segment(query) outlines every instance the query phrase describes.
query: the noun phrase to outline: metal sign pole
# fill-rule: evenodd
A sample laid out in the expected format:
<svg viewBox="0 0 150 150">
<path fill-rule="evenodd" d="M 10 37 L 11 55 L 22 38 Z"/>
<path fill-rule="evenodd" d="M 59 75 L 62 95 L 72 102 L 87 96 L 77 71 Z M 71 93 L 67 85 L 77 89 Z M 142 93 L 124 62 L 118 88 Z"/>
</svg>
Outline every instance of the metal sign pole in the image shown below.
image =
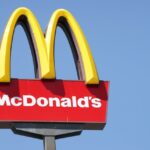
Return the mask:
<svg viewBox="0 0 150 150">
<path fill-rule="evenodd" d="M 30 137 L 41 139 L 43 140 L 44 148 L 44 150 L 56 150 L 56 145 L 55 140 L 61 138 L 69 137 L 73 136 L 80 135 L 82 131 L 77 129 L 79 129 L 79 126 L 73 125 L 72 124 L 72 128 L 74 126 L 74 131 L 73 129 L 69 129 L 69 126 L 63 124 L 59 124 L 51 123 L 53 124 L 47 123 L 49 124 L 41 123 L 14 123 L 11 128 L 14 133 L 17 134 Z"/>
<path fill-rule="evenodd" d="M 55 137 L 49 136 L 45 136 L 44 139 L 44 150 L 56 150 L 56 148 Z"/>
</svg>

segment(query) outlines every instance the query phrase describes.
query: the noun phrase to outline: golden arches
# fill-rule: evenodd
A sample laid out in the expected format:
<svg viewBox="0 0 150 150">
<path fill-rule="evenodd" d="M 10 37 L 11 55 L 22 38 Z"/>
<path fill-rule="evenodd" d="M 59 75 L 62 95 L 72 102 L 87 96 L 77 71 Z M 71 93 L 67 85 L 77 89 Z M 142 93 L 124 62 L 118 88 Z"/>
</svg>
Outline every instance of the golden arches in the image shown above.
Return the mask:
<svg viewBox="0 0 150 150">
<path fill-rule="evenodd" d="M 28 25 L 28 30 L 26 30 L 26 32 L 30 32 L 34 46 L 35 53 L 39 68 L 39 78 L 44 79 L 55 79 L 56 77 L 54 62 L 54 45 L 56 29 L 59 24 L 60 23 L 63 27 L 64 25 L 64 31 L 66 28 L 66 33 L 70 39 L 70 41 L 78 51 L 78 55 L 80 59 L 78 63 L 81 63 L 77 69 L 82 68 L 81 70 L 81 74 L 84 74 L 84 79 L 87 85 L 88 84 L 98 84 L 99 82 L 98 76 L 93 58 L 89 47 L 80 27 L 75 19 L 70 12 L 66 11 L 68 10 L 60 9 L 56 10 L 53 14 L 48 25 L 47 31 L 45 37 L 44 36 L 39 24 L 36 18 L 30 10 L 26 8 L 17 8 L 12 14 L 6 26 L 1 43 L 0 52 L 0 82 L 10 82 L 10 63 L 11 47 L 13 36 L 14 30 L 16 26 L 16 24 L 20 21 Z M 19 19 L 22 18 L 24 19 Z"/>
</svg>

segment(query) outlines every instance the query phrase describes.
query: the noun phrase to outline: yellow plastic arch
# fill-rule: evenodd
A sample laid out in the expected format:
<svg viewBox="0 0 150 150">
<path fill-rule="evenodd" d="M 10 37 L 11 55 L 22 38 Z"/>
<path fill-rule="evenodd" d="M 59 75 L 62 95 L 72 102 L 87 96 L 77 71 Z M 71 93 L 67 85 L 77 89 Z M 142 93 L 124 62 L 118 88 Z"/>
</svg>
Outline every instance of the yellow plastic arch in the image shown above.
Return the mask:
<svg viewBox="0 0 150 150">
<path fill-rule="evenodd" d="M 10 63 L 11 47 L 14 29 L 20 16 L 25 16 L 30 26 L 31 31 L 35 41 L 37 54 L 38 58 L 37 59 L 39 63 L 40 70 L 39 75 L 40 73 L 40 78 L 45 79 L 55 79 L 56 77 L 54 62 L 54 44 L 55 34 L 59 18 L 64 17 L 67 21 L 76 39 L 78 46 L 80 50 L 80 54 L 82 59 L 84 70 L 85 76 L 85 80 L 86 84 L 98 84 L 99 82 L 98 76 L 95 64 L 88 44 L 80 27 L 75 19 L 70 12 L 66 11 L 68 10 L 60 9 L 56 10 L 53 14 L 48 25 L 48 26 L 45 38 L 44 36 L 41 29 L 39 24 L 32 12 L 29 9 L 25 8 L 19 8 L 14 11 L 9 20 L 6 26 L 3 36 L 0 49 L 0 82 L 10 82 Z"/>
<path fill-rule="evenodd" d="M 50 71 L 52 77 L 55 77 L 55 73 L 54 58 L 54 41 L 55 37 L 56 29 L 58 22 L 58 20 L 62 17 L 66 19 L 69 25 L 72 30 L 78 45 L 80 51 L 81 59 L 82 57 L 83 66 L 85 74 L 85 80 L 87 84 L 98 84 L 99 82 L 98 76 L 95 64 L 90 50 L 89 46 L 81 29 L 79 25 L 73 16 L 69 11 L 63 9 L 59 9 L 55 11 L 52 16 L 49 23 L 46 34 L 46 41 L 48 48 L 48 54 L 51 61 L 50 66 L 51 70 Z"/>
<path fill-rule="evenodd" d="M 6 26 L 1 43 L 0 52 L 0 82 L 10 82 L 10 63 L 11 47 L 13 36 L 14 30 L 18 21 L 19 17 L 24 16 L 26 17 L 32 31 L 32 33 L 34 37 L 37 49 L 37 53 L 40 67 L 40 74 L 41 78 L 49 78 L 49 76 L 48 75 L 50 70 L 48 57 L 47 56 L 47 50 L 45 40 L 43 34 L 43 33 L 38 22 L 33 14 L 29 9 L 25 8 L 18 8 L 20 9 L 16 9 L 12 14 Z"/>
</svg>

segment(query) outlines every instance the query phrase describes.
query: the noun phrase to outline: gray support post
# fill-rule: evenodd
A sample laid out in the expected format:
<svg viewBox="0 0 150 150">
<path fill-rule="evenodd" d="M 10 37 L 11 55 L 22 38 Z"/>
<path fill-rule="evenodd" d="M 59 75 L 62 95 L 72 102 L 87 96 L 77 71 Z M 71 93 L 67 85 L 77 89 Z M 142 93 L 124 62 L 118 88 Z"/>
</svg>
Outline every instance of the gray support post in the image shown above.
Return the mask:
<svg viewBox="0 0 150 150">
<path fill-rule="evenodd" d="M 50 123 L 47 124 L 43 123 L 14 123 L 12 126 L 12 130 L 15 134 L 22 135 L 30 137 L 37 138 L 43 140 L 44 148 L 44 150 L 56 150 L 56 145 L 55 140 L 61 138 L 76 136 L 81 134 L 82 130 L 79 130 L 81 127 L 77 125 L 72 125 L 71 127 L 75 126 L 74 127 L 74 131 L 73 129 L 69 129 L 70 123 L 69 126 L 59 123 L 60 124 Z"/>
<path fill-rule="evenodd" d="M 56 150 L 55 137 L 51 136 L 45 136 L 44 139 L 44 150 Z"/>
</svg>

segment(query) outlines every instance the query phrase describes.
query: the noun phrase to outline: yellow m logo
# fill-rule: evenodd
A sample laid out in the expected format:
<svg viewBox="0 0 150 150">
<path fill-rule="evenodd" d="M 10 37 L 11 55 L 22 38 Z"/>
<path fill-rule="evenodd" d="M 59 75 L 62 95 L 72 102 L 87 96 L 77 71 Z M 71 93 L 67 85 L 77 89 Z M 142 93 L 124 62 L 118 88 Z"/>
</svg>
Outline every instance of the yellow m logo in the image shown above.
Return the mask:
<svg viewBox="0 0 150 150">
<path fill-rule="evenodd" d="M 99 82 L 98 76 L 94 61 L 89 47 L 80 27 L 75 19 L 72 15 L 71 13 L 66 10 L 62 9 L 56 10 L 53 14 L 48 25 L 47 30 L 45 34 L 45 37 L 36 18 L 30 10 L 26 8 L 17 8 L 12 14 L 6 26 L 1 43 L 0 50 L 0 82 L 10 82 L 10 66 L 11 48 L 13 36 L 14 31 L 17 24 L 20 23 L 23 27 L 24 28 L 29 40 L 29 43 L 32 45 L 36 58 L 38 70 L 38 74 L 39 78 L 44 79 L 55 79 L 56 77 L 54 61 L 54 45 L 56 29 L 59 24 L 65 32 L 67 37 L 68 38 L 75 55 L 75 59 L 76 65 L 80 78 L 85 80 L 86 84 L 98 84 Z"/>
</svg>

